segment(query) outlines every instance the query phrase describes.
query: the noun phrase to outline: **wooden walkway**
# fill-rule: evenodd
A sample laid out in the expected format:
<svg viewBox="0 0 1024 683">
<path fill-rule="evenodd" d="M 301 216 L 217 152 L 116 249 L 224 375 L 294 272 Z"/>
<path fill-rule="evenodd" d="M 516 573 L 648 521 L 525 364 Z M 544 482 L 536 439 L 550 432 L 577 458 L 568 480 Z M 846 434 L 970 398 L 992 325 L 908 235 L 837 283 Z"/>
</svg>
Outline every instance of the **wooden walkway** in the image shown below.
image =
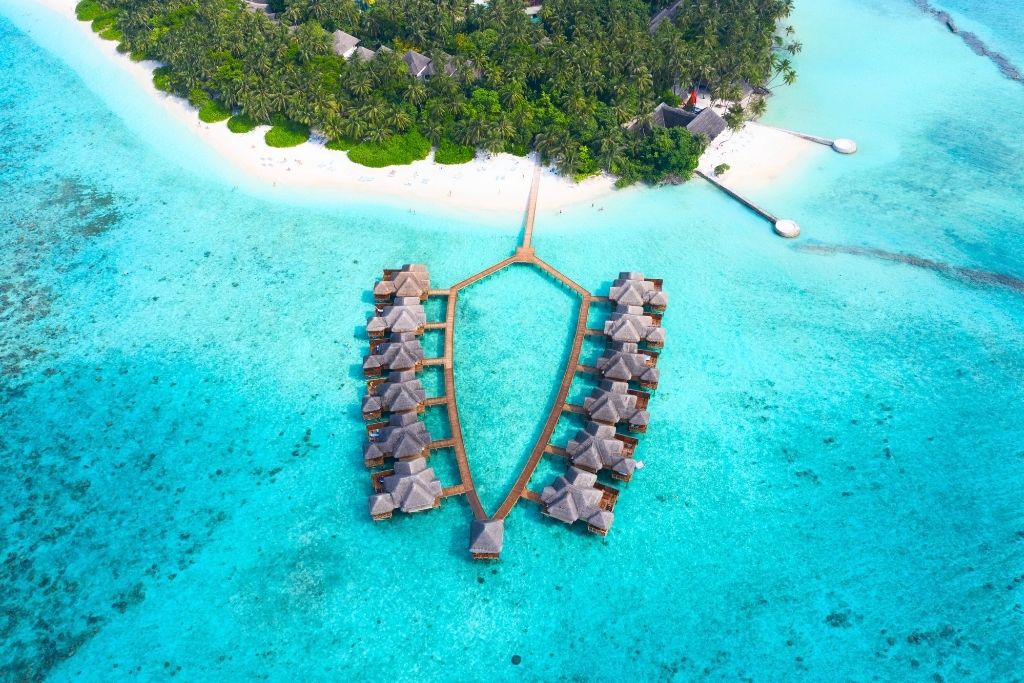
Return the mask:
<svg viewBox="0 0 1024 683">
<path fill-rule="evenodd" d="M 525 223 L 524 228 L 524 236 L 520 248 L 526 250 L 532 250 L 532 235 L 536 212 L 537 199 L 541 174 L 541 164 L 538 162 L 535 166 L 528 203 Z"/>
<path fill-rule="evenodd" d="M 532 240 L 541 172 L 539 163 L 534 172 L 522 238 L 513 255 L 461 281 L 447 289 L 430 289 L 427 296 L 447 298 L 445 322 L 431 322 L 424 325 L 427 330 L 443 330 L 445 336 L 443 356 L 424 360 L 423 366 L 442 366 L 444 371 L 444 395 L 427 399 L 425 405 L 445 405 L 452 437 L 431 442 L 430 449 L 453 448 L 462 483 L 442 489 L 444 497 L 465 495 L 476 520 L 504 520 L 519 500 L 524 499 L 541 504 L 540 495 L 526 487 L 545 453 L 566 457 L 565 449 L 549 444 L 563 411 L 573 412 L 582 409 L 566 403 L 575 375 L 579 372 L 593 373 L 597 369 L 578 363 L 585 337 L 593 335 L 602 335 L 604 331 L 587 328 L 591 304 L 607 302 L 607 297 L 595 297 L 585 288 L 537 256 L 532 245 Z M 517 478 L 493 515 L 488 516 L 482 505 L 474 483 L 463 437 L 456 394 L 454 359 L 455 316 L 459 294 L 464 289 L 514 264 L 536 268 L 575 293 L 580 298 L 572 343 L 555 398 L 549 410 L 541 432 Z"/>
<path fill-rule="evenodd" d="M 524 497 L 524 491 L 548 445 L 564 406 L 574 377 L 581 366 L 578 362 L 584 339 L 588 332 L 587 323 L 592 296 L 586 289 L 545 262 L 521 244 L 515 254 L 463 280 L 446 290 L 447 304 L 445 322 L 436 326 L 445 330 L 444 354 L 439 363 L 434 359 L 432 364 L 443 364 L 445 395 L 428 399 L 426 405 L 446 405 L 452 438 L 446 441 L 454 450 L 462 484 L 457 487 L 450 487 L 448 495 L 465 494 L 476 520 L 500 520 L 506 517 L 519 499 Z M 529 458 L 494 515 L 488 516 L 482 505 L 472 477 L 471 469 L 463 438 L 456 395 L 454 360 L 454 326 L 458 297 L 462 290 L 508 267 L 518 264 L 536 267 L 577 294 L 580 299 L 573 342 L 556 397 L 550 409 L 541 434 L 531 450 Z"/>
<path fill-rule="evenodd" d="M 695 173 L 749 209 L 763 218 L 774 226 L 780 220 L 776 216 L 738 193 L 711 176 L 707 175 L 698 169 Z"/>
</svg>

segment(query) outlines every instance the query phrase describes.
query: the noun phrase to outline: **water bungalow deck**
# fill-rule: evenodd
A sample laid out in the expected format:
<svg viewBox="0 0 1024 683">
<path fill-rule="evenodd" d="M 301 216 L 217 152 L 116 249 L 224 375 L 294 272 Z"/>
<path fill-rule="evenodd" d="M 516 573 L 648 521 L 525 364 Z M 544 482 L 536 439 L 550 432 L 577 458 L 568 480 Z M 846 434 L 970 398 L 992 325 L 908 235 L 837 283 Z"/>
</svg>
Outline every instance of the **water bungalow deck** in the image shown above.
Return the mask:
<svg viewBox="0 0 1024 683">
<path fill-rule="evenodd" d="M 608 297 L 594 295 L 582 286 L 537 256 L 532 245 L 532 239 L 541 169 L 537 166 L 533 177 L 522 238 L 511 256 L 466 278 L 447 289 L 429 289 L 428 298 L 447 298 L 444 322 L 427 322 L 426 330 L 443 330 L 445 336 L 443 356 L 423 360 L 423 366 L 442 366 L 444 373 L 444 395 L 425 400 L 427 406 L 445 405 L 452 437 L 432 442 L 429 449 L 453 448 L 461 480 L 459 484 L 443 489 L 442 498 L 465 495 L 476 521 L 503 521 L 521 498 L 543 505 L 539 493 L 526 488 L 545 452 L 567 458 L 565 449 L 551 444 L 551 438 L 563 412 L 586 414 L 582 407 L 566 403 L 576 373 L 600 374 L 596 368 L 578 363 L 582 347 L 586 336 L 604 336 L 603 330 L 587 328 L 591 305 L 609 303 Z M 540 434 L 514 483 L 494 513 L 489 516 L 482 504 L 475 486 L 464 442 L 456 397 L 454 366 L 454 324 L 458 297 L 462 290 L 516 263 L 537 268 L 576 294 L 580 298 L 572 344 L 555 399 L 549 410 Z M 608 489 L 604 497 L 614 506 L 615 489 Z M 487 559 L 496 559 L 497 553 L 478 555 Z M 375 486 L 379 479 L 379 473 L 375 477 Z"/>
</svg>

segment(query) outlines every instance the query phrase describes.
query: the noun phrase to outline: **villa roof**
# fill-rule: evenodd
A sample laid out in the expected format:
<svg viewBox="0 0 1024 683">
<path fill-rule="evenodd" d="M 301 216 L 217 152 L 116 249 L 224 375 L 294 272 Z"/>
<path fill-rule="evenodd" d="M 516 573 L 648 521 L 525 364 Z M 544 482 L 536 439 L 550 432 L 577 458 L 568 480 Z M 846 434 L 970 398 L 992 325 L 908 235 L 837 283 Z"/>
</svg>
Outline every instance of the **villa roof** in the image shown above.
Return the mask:
<svg viewBox="0 0 1024 683">
<path fill-rule="evenodd" d="M 637 306 L 648 305 L 657 308 L 663 308 L 668 304 L 667 296 L 653 281 L 645 279 L 642 273 L 636 272 L 622 272 L 609 289 L 609 299 L 618 305 Z"/>
<path fill-rule="evenodd" d="M 677 0 L 676 2 L 657 13 L 651 20 L 649 25 L 649 29 L 652 34 L 656 32 L 659 26 L 665 21 L 673 22 L 676 18 L 682 5 L 685 0 Z"/>
<path fill-rule="evenodd" d="M 584 402 L 584 408 L 590 419 L 607 425 L 624 424 L 643 427 L 649 423 L 649 412 L 637 407 L 637 394 L 629 393 L 627 383 L 608 380 L 603 380 L 600 384 Z"/>
<path fill-rule="evenodd" d="M 674 107 L 662 102 L 654 110 L 652 114 L 652 125 L 656 127 L 672 128 L 675 127 L 685 127 L 696 118 L 696 114 L 679 107 Z"/>
<path fill-rule="evenodd" d="M 333 50 L 335 54 L 347 58 L 351 56 L 355 50 L 360 40 L 352 35 L 340 30 L 336 30 L 333 34 Z"/>
<path fill-rule="evenodd" d="M 474 520 L 471 525 L 470 536 L 470 552 L 474 554 L 496 555 L 501 553 L 503 545 L 503 520 Z"/>
<path fill-rule="evenodd" d="M 654 357 L 639 352 L 637 344 L 612 342 L 601 358 L 596 361 L 596 367 L 605 378 L 621 381 L 637 381 L 647 384 L 657 385 L 659 379 L 659 369 L 653 366 Z"/>
<path fill-rule="evenodd" d="M 432 61 L 429 57 L 410 49 L 404 54 L 403 59 L 407 66 L 409 74 L 418 78 L 434 75 L 434 69 Z"/>
<path fill-rule="evenodd" d="M 596 488 L 596 475 L 592 473 L 570 466 L 564 475 L 558 476 L 551 485 L 545 487 L 541 494 L 541 499 L 545 506 L 545 514 L 570 524 L 581 519 L 605 531 L 609 528 L 614 517 L 613 513 L 600 507 L 603 496 L 602 491 Z"/>
<path fill-rule="evenodd" d="M 709 107 L 702 110 L 698 113 L 689 111 L 679 107 L 674 107 L 662 102 L 656 107 L 652 113 L 651 125 L 655 127 L 671 128 L 684 127 L 691 133 L 695 135 L 705 135 L 712 141 L 728 128 L 727 123 L 719 114 Z"/>
<path fill-rule="evenodd" d="M 616 342 L 640 343 L 645 342 L 655 345 L 662 345 L 665 339 L 664 329 L 655 324 L 651 316 L 644 314 L 643 308 L 638 306 L 627 306 L 619 305 L 604 324 L 604 333 Z"/>
<path fill-rule="evenodd" d="M 701 111 L 690 123 L 686 125 L 687 130 L 694 134 L 705 135 L 712 141 L 728 128 L 726 121 L 722 117 L 709 107 Z"/>
<path fill-rule="evenodd" d="M 391 413 L 388 425 L 371 436 L 371 441 L 364 446 L 364 459 L 369 462 L 384 457 L 400 459 L 416 455 L 422 455 L 429 447 L 432 439 L 424 422 L 419 419 L 415 412 Z"/>
<path fill-rule="evenodd" d="M 367 324 L 367 333 L 402 332 L 410 332 L 417 333 L 426 324 L 426 315 L 423 307 L 418 297 L 396 297 L 393 304 L 384 307 L 381 315 L 372 317 Z"/>
<path fill-rule="evenodd" d="M 373 390 L 366 394 L 363 399 L 362 410 L 364 414 L 371 414 L 379 411 L 400 412 L 415 410 L 426 400 L 426 393 L 419 380 L 412 371 L 389 372 L 387 380 L 375 386 Z"/>
<path fill-rule="evenodd" d="M 390 278 L 378 281 L 374 288 L 374 295 L 378 297 L 390 297 L 390 296 L 423 298 L 428 293 L 430 286 L 429 272 L 425 265 L 417 264 L 406 264 L 399 271 L 392 273 Z"/>
<path fill-rule="evenodd" d="M 360 46 L 356 48 L 352 54 L 356 57 L 361 61 L 368 61 L 373 59 L 376 55 L 374 51 L 364 47 Z"/>
<path fill-rule="evenodd" d="M 442 488 L 432 468 L 427 467 L 424 457 L 395 463 L 394 472 L 382 478 L 383 492 L 370 497 L 369 504 L 371 515 L 386 513 L 399 509 L 408 513 L 430 509 L 436 505 L 442 494 Z"/>
<path fill-rule="evenodd" d="M 602 469 L 608 469 L 626 478 L 630 477 L 635 469 L 636 464 L 634 459 L 623 455 L 625 444 L 620 440 L 615 438 L 616 432 L 614 427 L 591 421 L 569 441 L 566 449 L 571 462 L 575 467 L 592 472 L 596 472 Z"/>
<path fill-rule="evenodd" d="M 376 350 L 365 358 L 363 367 L 366 372 L 373 372 L 383 370 L 405 370 L 412 369 L 424 360 L 424 352 L 421 343 L 414 333 L 410 332 L 393 333 L 390 336 L 389 341 L 379 345 Z"/>
</svg>

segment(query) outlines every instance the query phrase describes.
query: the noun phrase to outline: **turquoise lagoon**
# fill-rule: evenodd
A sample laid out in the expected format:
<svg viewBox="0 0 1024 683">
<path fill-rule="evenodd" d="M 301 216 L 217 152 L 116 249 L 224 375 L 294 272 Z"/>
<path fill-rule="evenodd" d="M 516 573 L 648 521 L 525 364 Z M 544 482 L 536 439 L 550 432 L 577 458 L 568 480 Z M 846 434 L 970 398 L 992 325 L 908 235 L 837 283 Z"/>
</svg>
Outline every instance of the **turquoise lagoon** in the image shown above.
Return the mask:
<svg viewBox="0 0 1024 683">
<path fill-rule="evenodd" d="M 413 260 L 429 263 L 436 283 L 448 285 L 510 254 L 520 228 L 520 216 L 469 216 L 341 198 L 296 198 L 249 186 L 152 108 L 121 73 L 67 27 L 19 1 L 0 0 L 0 359 L 0 680 L 97 680 L 585 680 L 1018 680 L 1024 667 L 1024 291 L 1024 151 L 1019 129 L 1024 91 L 909 3 L 855 0 L 797 3 L 801 80 L 773 99 L 770 123 L 858 140 L 862 152 L 847 159 L 823 150 L 784 183 L 751 194 L 804 225 L 804 238 L 787 243 L 704 184 L 621 193 L 601 202 L 539 217 L 535 242 L 541 256 L 590 289 L 601 290 L 624 267 L 663 277 L 671 294 L 662 384 L 638 455 L 647 465 L 623 491 L 613 532 L 603 540 L 548 521 L 526 504 L 512 511 L 500 564 L 476 565 L 465 557 L 469 509 L 458 499 L 431 513 L 374 525 L 366 517 L 367 478 L 360 461 L 360 372 L 369 287 L 381 268 Z M 459 402 L 485 502 L 493 509 L 539 426 L 536 402 L 550 400 L 572 324 L 572 296 L 529 271 L 510 271 L 467 291 L 459 309 Z M 642 250 L 622 247 L 632 227 L 647 231 Z M 455 468 L 439 454 L 434 465 L 452 483 Z M 545 463 L 534 488 L 555 470 Z M 977 99 L 957 97 L 965 83 Z"/>
</svg>

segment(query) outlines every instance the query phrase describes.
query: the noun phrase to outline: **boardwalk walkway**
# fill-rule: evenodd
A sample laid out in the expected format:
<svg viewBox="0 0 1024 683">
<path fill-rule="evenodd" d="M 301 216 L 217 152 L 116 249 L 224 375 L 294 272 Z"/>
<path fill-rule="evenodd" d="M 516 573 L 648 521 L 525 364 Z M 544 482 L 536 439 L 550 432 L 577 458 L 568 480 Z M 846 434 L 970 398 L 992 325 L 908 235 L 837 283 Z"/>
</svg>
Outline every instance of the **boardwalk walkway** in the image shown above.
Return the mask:
<svg viewBox="0 0 1024 683">
<path fill-rule="evenodd" d="M 447 298 L 445 321 L 427 323 L 424 329 L 443 330 L 445 336 L 443 356 L 424 360 L 424 366 L 442 366 L 444 371 L 444 395 L 427 399 L 426 405 L 445 405 L 452 437 L 431 442 L 430 449 L 453 448 L 461 480 L 459 484 L 443 489 L 443 497 L 465 495 L 476 520 L 504 520 L 520 498 L 541 503 L 539 495 L 526 487 L 545 453 L 566 457 L 565 449 L 549 444 L 562 412 L 580 409 L 567 403 L 567 398 L 577 372 L 596 372 L 595 368 L 580 364 L 579 359 L 586 336 L 602 335 L 604 331 L 587 328 L 591 304 L 607 302 L 607 297 L 595 297 L 585 288 L 537 256 L 532 245 L 532 240 L 541 172 L 539 163 L 534 172 L 522 238 L 513 255 L 461 281 L 447 289 L 430 289 L 428 296 Z M 514 483 L 493 515 L 488 516 L 482 505 L 474 483 L 463 437 L 456 394 L 454 359 L 455 317 L 459 294 L 464 289 L 512 265 L 523 265 L 536 268 L 575 293 L 579 299 L 574 336 L 555 399 L 550 407 L 541 432 Z"/>
<path fill-rule="evenodd" d="M 524 229 L 524 236 L 520 248 L 524 250 L 532 251 L 532 236 L 536 213 L 537 200 L 541 175 L 541 164 L 538 162 L 535 167 L 530 192 Z"/>
</svg>

